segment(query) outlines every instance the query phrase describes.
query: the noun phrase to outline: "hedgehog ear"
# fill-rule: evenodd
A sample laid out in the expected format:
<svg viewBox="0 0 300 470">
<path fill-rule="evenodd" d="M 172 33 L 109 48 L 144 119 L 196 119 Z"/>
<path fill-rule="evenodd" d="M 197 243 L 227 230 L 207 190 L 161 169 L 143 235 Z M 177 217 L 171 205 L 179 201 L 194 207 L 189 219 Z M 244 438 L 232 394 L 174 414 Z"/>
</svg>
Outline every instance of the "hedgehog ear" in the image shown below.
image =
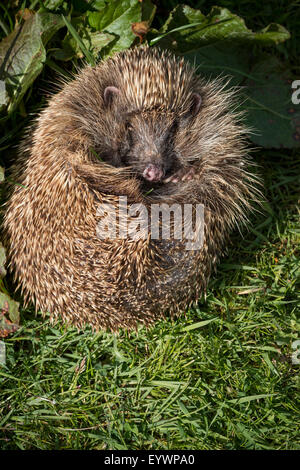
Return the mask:
<svg viewBox="0 0 300 470">
<path fill-rule="evenodd" d="M 192 96 L 192 101 L 193 101 L 192 105 L 190 109 L 190 113 L 194 116 L 196 116 L 198 113 L 200 109 L 202 103 L 202 99 L 201 95 L 197 93 L 193 93 Z"/>
<path fill-rule="evenodd" d="M 105 88 L 103 96 L 105 106 L 107 106 L 111 103 L 113 95 L 118 95 L 120 94 L 120 90 L 117 88 L 113 86 L 109 86 Z"/>
</svg>

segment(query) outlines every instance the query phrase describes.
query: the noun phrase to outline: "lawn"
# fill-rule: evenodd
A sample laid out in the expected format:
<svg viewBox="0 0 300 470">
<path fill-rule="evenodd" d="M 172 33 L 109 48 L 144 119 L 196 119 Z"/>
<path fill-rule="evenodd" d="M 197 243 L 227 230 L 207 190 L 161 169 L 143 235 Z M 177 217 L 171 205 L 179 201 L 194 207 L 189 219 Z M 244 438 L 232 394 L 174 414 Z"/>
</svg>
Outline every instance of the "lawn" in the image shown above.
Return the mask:
<svg viewBox="0 0 300 470">
<path fill-rule="evenodd" d="M 247 64 L 235 41 L 225 52 L 221 46 L 211 61 L 203 59 L 201 50 L 195 52 L 195 41 L 205 40 L 187 34 L 188 28 L 161 37 L 161 47 L 171 47 L 175 40 L 184 54 L 213 75 L 213 66 L 218 66 L 216 73 L 230 73 L 224 64 L 230 67 L 234 83 L 249 91 L 250 123 L 259 130 L 249 143 L 263 181 L 265 200 L 261 209 L 253 213 L 248 227 L 232 234 L 229 247 L 200 302 L 177 318 L 160 321 L 150 328 L 140 327 L 137 331 L 93 332 L 90 327 L 80 331 L 62 324 L 50 325 L 49 316 L 34 313 L 34 307 L 24 307 L 19 293 L 15 292 L 10 273 L 1 280 L 1 292 L 20 302 L 18 328 L 0 340 L 6 349 L 5 360 L 0 363 L 0 449 L 281 449 L 300 449 L 299 380 L 300 356 L 296 350 L 300 336 L 299 307 L 300 296 L 299 226 L 299 197 L 300 153 L 297 138 L 299 127 L 291 131 L 282 124 L 292 109 L 299 113 L 300 104 L 288 107 L 284 116 L 281 107 L 272 109 L 275 129 L 273 133 L 263 122 L 272 100 L 257 109 L 257 89 L 246 80 L 261 79 L 270 70 L 270 87 L 276 87 L 278 75 L 287 73 L 286 81 L 300 79 L 299 55 L 300 7 L 299 1 L 272 1 L 262 4 L 257 1 L 219 0 L 215 2 L 189 1 L 184 2 L 207 16 L 215 3 L 244 19 L 248 30 L 258 31 L 273 23 L 280 24 L 284 30 L 273 29 L 282 39 L 249 39 L 251 58 Z M 0 6 L 0 41 L 15 29 L 15 21 L 31 21 L 16 13 L 22 8 L 29 8 L 35 13 L 41 8 L 66 20 L 43 47 L 46 52 L 39 72 L 29 83 L 20 82 L 17 95 L 11 85 L 9 99 L 0 105 L 0 165 L 9 172 L 25 127 L 44 104 L 47 93 L 55 87 L 58 73 L 70 73 L 84 61 L 91 62 L 110 54 L 114 50 L 129 47 L 128 33 L 113 41 L 108 25 L 104 43 L 84 42 L 83 26 L 86 19 L 90 33 L 102 32 L 100 1 L 92 2 L 94 9 L 90 13 L 80 0 L 67 2 L 53 0 L 41 2 L 9 2 Z M 164 26 L 170 14 L 181 2 L 166 0 L 160 3 L 154 15 L 150 2 L 146 2 L 141 18 L 153 16 L 152 28 L 145 39 L 155 44 L 156 39 L 177 26 L 176 12 L 172 15 L 170 28 Z M 0 84 L 5 82 L 3 49 L 0 42 Z M 262 63 L 271 63 L 271 58 L 279 62 L 281 67 L 261 70 Z M 278 96 L 285 96 L 286 90 L 278 86 Z M 5 202 L 5 180 L 2 184 L 2 198 Z M 194 13 L 184 19 L 193 23 Z M 243 83 L 236 78 L 243 74 Z M 209 41 L 205 47 L 215 47 Z"/>
</svg>

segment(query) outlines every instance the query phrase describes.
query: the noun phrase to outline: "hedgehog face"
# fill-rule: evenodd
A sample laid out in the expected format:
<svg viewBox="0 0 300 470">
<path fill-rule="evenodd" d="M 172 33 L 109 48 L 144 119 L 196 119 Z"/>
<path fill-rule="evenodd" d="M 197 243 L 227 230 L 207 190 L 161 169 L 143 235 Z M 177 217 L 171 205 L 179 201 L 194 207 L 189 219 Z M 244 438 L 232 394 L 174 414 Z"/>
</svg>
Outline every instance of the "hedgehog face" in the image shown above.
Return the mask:
<svg viewBox="0 0 300 470">
<path fill-rule="evenodd" d="M 125 143 L 121 149 L 121 160 L 124 165 L 131 167 L 136 174 L 143 179 L 152 183 L 160 183 L 179 166 L 179 162 L 174 145 L 174 138 L 178 125 L 177 121 L 174 117 L 166 116 L 162 117 L 160 113 L 153 112 L 136 114 L 125 121 L 125 133 L 123 139 Z"/>
<path fill-rule="evenodd" d="M 123 96 L 121 91 L 115 86 L 107 86 L 104 91 L 103 99 L 105 107 L 112 110 L 114 115 L 119 118 L 119 129 L 117 141 L 114 140 L 110 153 L 110 162 L 113 166 L 122 167 L 120 166 L 130 167 L 137 176 L 143 181 L 153 183 L 177 182 L 185 176 L 186 171 L 182 171 L 184 163 L 181 152 L 176 149 L 176 135 L 181 128 L 189 126 L 190 122 L 199 112 L 202 100 L 200 95 L 196 93 L 191 94 L 191 104 L 185 113 L 178 114 L 170 111 L 166 102 L 166 109 L 162 106 L 132 111 L 129 112 L 120 105 Z"/>
</svg>

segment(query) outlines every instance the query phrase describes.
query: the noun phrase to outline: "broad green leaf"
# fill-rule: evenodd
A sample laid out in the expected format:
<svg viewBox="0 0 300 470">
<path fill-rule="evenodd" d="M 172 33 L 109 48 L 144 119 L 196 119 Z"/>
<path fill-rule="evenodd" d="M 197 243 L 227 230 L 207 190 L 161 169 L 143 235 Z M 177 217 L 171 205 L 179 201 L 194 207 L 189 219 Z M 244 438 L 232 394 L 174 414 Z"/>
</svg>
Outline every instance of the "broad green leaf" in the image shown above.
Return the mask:
<svg viewBox="0 0 300 470">
<path fill-rule="evenodd" d="M 243 83 L 247 78 L 251 78 L 250 73 L 250 69 L 252 57 L 247 48 L 234 45 L 226 42 L 203 46 L 194 51 L 184 54 L 184 57 L 197 67 L 198 73 L 211 78 L 215 78 L 221 75 L 230 77 L 230 86 L 243 84 Z"/>
<path fill-rule="evenodd" d="M 4 80 L 0 80 L 0 110 L 5 107 L 8 103 L 9 102 L 9 98 L 6 89 L 5 82 Z"/>
<path fill-rule="evenodd" d="M 141 2 L 138 0 L 125 0 L 121 1 L 117 0 L 113 0 L 108 2 L 97 1 L 92 3 L 92 7 L 98 11 L 87 11 L 87 17 L 89 25 L 95 30 L 112 34 L 115 36 L 115 41 L 109 49 L 109 55 L 130 47 L 136 38 L 132 31 L 131 27 L 132 23 L 149 20 L 147 21 L 151 22 L 155 11 L 155 8 L 149 0 Z"/>
<path fill-rule="evenodd" d="M 249 97 L 245 104 L 247 109 L 248 123 L 258 132 L 251 136 L 251 140 L 256 144 L 269 148 L 287 148 L 300 147 L 300 108 L 292 103 L 291 99 L 293 90 L 291 86 L 291 81 L 280 63 L 274 57 L 266 57 L 254 66 L 250 74 L 257 79 L 254 81 L 249 78 L 246 82 L 247 87 L 244 93 Z"/>
<path fill-rule="evenodd" d="M 8 112 L 14 110 L 22 98 L 24 94 L 42 70 L 46 57 L 45 45 L 57 30 L 61 28 L 64 24 L 60 16 L 45 12 L 33 14 L 20 25 L 17 26 L 15 30 L 0 43 L 0 79 L 5 82 L 6 90 L 9 96 L 8 107 Z"/>
<path fill-rule="evenodd" d="M 261 41 L 262 43 L 271 44 L 271 43 L 278 44 L 287 40 L 290 38 L 290 33 L 281 25 L 274 23 L 272 23 L 260 31 L 259 31 L 253 34 L 255 34 L 255 40 L 257 41 Z"/>
<path fill-rule="evenodd" d="M 282 26 L 275 24 L 271 24 L 260 31 L 254 32 L 247 28 L 243 19 L 232 13 L 227 8 L 213 7 L 208 15 L 204 16 L 200 10 L 196 10 L 186 5 L 177 5 L 171 13 L 165 24 L 160 31 L 162 34 L 152 39 L 151 44 L 158 42 L 165 47 L 169 47 L 182 53 L 197 49 L 201 46 L 207 44 L 211 44 L 220 41 L 233 41 L 236 43 L 255 42 L 263 45 L 280 43 L 290 38 L 290 33 Z M 190 25 L 189 29 L 186 25 Z"/>
<path fill-rule="evenodd" d="M 86 48 L 90 50 L 94 58 L 97 59 L 97 57 L 102 56 L 102 52 L 108 45 L 114 41 L 115 37 L 114 35 L 108 33 L 96 32 L 92 32 L 86 28 L 86 36 L 81 38 Z M 83 56 L 82 52 L 79 49 L 74 39 L 70 41 L 70 45 L 75 49 L 77 58 L 82 58 Z"/>
<path fill-rule="evenodd" d="M 152 0 L 145 0 L 141 2 L 141 21 L 148 21 L 149 26 L 150 26 L 154 18 L 156 11 L 156 6 L 150 1 Z"/>
<path fill-rule="evenodd" d="M 6 314 L 13 323 L 19 323 L 19 302 L 17 302 L 13 300 L 5 293 L 0 292 L 0 310 L 1 312 Z"/>
<path fill-rule="evenodd" d="M 75 57 L 80 58 L 85 57 L 91 64 L 95 62 L 99 56 L 102 59 L 104 55 L 103 51 L 111 42 L 115 40 L 115 36 L 111 34 L 102 32 L 95 32 L 88 26 L 84 26 L 81 17 L 72 21 L 73 35 L 70 30 L 70 22 L 69 25 L 69 30 L 66 36 L 62 42 L 62 49 L 58 49 L 52 52 L 51 56 L 58 60 L 67 61 Z"/>
<path fill-rule="evenodd" d="M 19 321 L 19 303 L 11 299 L 8 295 L 4 293 L 0 293 L 0 337 L 6 337 L 7 335 L 12 333 L 18 329 Z"/>
<path fill-rule="evenodd" d="M 6 257 L 5 248 L 0 241 L 0 287 L 2 291 L 0 294 L 0 338 L 7 336 L 18 329 L 19 319 L 19 303 L 11 299 L 8 294 L 3 284 L 2 278 L 6 275 L 5 262 L 6 264 Z"/>
<path fill-rule="evenodd" d="M 278 60 L 266 54 L 257 58 L 257 63 L 252 66 L 253 58 L 248 47 L 234 46 L 230 43 L 202 46 L 197 51 L 184 54 L 185 58 L 197 66 L 198 74 L 212 78 L 222 75 L 230 78 L 228 86 L 241 85 L 240 94 L 241 109 L 246 110 L 245 121 L 253 131 L 249 136 L 254 143 L 268 148 L 294 148 L 300 146 L 300 109 L 292 103 L 291 99 L 293 91 L 288 75 Z"/>
<path fill-rule="evenodd" d="M 87 60 L 90 65 L 95 65 L 94 57 L 93 56 L 90 51 L 86 47 L 84 43 L 76 30 L 66 17 L 62 16 L 63 20 L 67 27 L 69 31 L 69 32 L 77 44 L 83 55 Z"/>
<path fill-rule="evenodd" d="M 161 35 L 157 35 L 150 42 L 173 50 L 180 54 L 197 66 L 200 74 L 212 78 L 219 76 L 226 76 L 230 78 L 228 86 L 241 85 L 241 107 L 246 109 L 247 113 L 246 120 L 255 133 L 250 135 L 251 140 L 257 144 L 267 147 L 298 147 L 300 143 L 300 120 L 298 108 L 292 105 L 291 99 L 292 93 L 291 86 L 283 73 L 269 62 L 269 55 L 256 65 L 253 53 L 253 44 L 267 45 L 280 43 L 290 38 L 290 34 L 284 27 L 272 23 L 256 33 L 247 28 L 243 19 L 233 14 L 227 8 L 213 7 L 207 17 L 199 11 L 186 5 L 177 5 L 170 14 L 166 22 L 160 30 Z"/>
</svg>

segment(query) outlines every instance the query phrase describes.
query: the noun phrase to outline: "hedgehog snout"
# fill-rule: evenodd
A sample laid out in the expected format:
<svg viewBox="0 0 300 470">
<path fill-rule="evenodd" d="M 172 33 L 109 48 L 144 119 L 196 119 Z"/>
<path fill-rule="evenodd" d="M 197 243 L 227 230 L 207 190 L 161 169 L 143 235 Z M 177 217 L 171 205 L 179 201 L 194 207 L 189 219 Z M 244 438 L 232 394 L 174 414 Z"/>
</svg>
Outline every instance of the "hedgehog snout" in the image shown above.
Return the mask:
<svg viewBox="0 0 300 470">
<path fill-rule="evenodd" d="M 163 169 L 162 165 L 159 164 L 149 163 L 146 167 L 143 172 L 143 177 L 148 181 L 154 182 L 158 182 L 162 180 L 165 175 L 164 169 Z"/>
</svg>

